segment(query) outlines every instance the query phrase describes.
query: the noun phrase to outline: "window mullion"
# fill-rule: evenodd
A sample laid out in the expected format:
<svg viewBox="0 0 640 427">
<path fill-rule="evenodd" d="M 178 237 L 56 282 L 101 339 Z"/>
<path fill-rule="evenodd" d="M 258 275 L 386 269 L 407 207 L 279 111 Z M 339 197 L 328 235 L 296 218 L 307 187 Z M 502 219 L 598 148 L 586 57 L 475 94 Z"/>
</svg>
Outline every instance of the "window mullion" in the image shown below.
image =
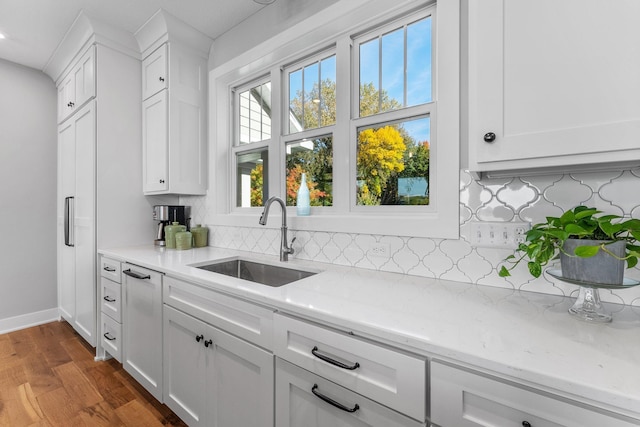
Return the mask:
<svg viewBox="0 0 640 427">
<path fill-rule="evenodd" d="M 283 133 L 282 104 L 283 100 L 281 94 L 283 93 L 281 73 L 279 66 L 275 66 L 270 69 L 271 91 L 272 91 L 271 126 L 271 139 L 269 143 L 269 174 L 268 179 L 270 184 L 267 190 L 269 197 L 276 196 L 283 197 L 283 188 L 284 174 L 282 171 L 283 167 L 284 147 L 280 137 Z"/>
<path fill-rule="evenodd" d="M 349 211 L 349 201 L 352 196 L 351 176 L 351 167 L 354 163 L 350 131 L 351 117 L 360 115 L 354 110 L 359 107 L 359 88 L 353 83 L 359 80 L 352 77 L 351 61 L 352 57 L 352 41 L 350 37 L 346 36 L 339 39 L 336 46 L 336 124 L 334 130 L 334 156 L 333 173 L 334 177 L 333 200 L 333 210 L 337 213 L 345 213 Z"/>
</svg>

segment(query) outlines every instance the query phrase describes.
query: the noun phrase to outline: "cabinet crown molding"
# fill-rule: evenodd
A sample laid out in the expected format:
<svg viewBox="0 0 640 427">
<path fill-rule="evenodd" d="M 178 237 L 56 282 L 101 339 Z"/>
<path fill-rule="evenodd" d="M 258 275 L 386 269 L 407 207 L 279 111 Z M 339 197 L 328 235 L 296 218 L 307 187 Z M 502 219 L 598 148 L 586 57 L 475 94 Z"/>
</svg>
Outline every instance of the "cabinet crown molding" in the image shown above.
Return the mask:
<svg viewBox="0 0 640 427">
<path fill-rule="evenodd" d="M 185 46 L 187 46 L 204 58 L 208 58 L 209 53 L 213 40 L 204 34 L 174 16 L 163 9 L 160 9 L 134 33 L 137 40 L 143 59 L 165 42 L 178 42 Z"/>
<path fill-rule="evenodd" d="M 140 59 L 140 53 L 137 41 L 133 35 L 126 31 L 109 25 L 89 16 L 81 10 L 52 55 L 43 70 L 48 75 L 56 82 L 60 79 L 83 53 L 90 44 L 99 43 L 110 47 L 135 58 Z"/>
</svg>

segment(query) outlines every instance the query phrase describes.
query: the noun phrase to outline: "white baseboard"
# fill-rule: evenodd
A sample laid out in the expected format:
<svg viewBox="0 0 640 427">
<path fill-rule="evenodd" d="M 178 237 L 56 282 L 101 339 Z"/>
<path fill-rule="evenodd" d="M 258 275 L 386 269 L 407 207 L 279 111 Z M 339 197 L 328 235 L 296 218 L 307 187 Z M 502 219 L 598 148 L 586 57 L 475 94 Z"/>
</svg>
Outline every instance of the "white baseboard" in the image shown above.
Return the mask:
<svg viewBox="0 0 640 427">
<path fill-rule="evenodd" d="M 45 310 L 3 319 L 0 319 L 0 334 L 6 333 L 58 320 L 60 320 L 60 316 L 58 308 L 53 308 Z"/>
</svg>

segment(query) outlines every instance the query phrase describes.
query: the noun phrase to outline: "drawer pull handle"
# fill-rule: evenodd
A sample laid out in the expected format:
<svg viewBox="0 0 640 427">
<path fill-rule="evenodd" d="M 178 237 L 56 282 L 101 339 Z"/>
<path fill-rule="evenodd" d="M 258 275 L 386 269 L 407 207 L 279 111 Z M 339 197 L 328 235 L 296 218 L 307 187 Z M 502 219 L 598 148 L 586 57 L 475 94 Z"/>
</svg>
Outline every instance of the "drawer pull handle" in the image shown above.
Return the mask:
<svg viewBox="0 0 640 427">
<path fill-rule="evenodd" d="M 195 338 L 197 342 L 199 342 L 205 337 L 202 335 L 197 335 Z"/>
<path fill-rule="evenodd" d="M 527 421 L 523 421 L 522 424 L 523 427 L 531 427 L 531 424 Z"/>
<path fill-rule="evenodd" d="M 357 362 L 352 365 L 348 365 L 339 361 L 333 359 L 327 356 L 320 353 L 317 346 L 313 346 L 315 347 L 310 351 L 314 356 L 326 362 L 339 367 L 343 369 L 350 370 L 354 370 L 360 367 L 360 364 Z"/>
<path fill-rule="evenodd" d="M 112 298 L 108 296 L 106 296 L 102 298 L 104 299 L 104 300 L 108 302 L 114 302 L 117 300 L 114 298 Z"/>
<path fill-rule="evenodd" d="M 350 408 L 324 395 L 317 391 L 318 385 L 314 384 L 311 390 L 313 394 L 322 400 L 326 402 L 339 409 L 349 413 L 353 413 L 359 410 L 359 405 L 355 404 L 353 408 Z"/>
<path fill-rule="evenodd" d="M 149 279 L 152 277 L 149 275 L 144 275 L 131 271 L 131 269 L 128 269 L 123 271 L 124 274 L 134 278 L 143 280 L 145 279 Z"/>
<path fill-rule="evenodd" d="M 105 266 L 104 269 L 105 271 L 110 272 L 114 272 L 117 270 L 113 267 Z"/>
<path fill-rule="evenodd" d="M 105 338 L 110 341 L 116 340 L 116 338 L 111 336 L 109 332 L 107 332 L 103 334 L 104 338 Z"/>
<path fill-rule="evenodd" d="M 204 342 L 205 347 L 207 347 L 207 348 L 214 343 L 213 342 L 211 339 L 208 340 Z"/>
</svg>

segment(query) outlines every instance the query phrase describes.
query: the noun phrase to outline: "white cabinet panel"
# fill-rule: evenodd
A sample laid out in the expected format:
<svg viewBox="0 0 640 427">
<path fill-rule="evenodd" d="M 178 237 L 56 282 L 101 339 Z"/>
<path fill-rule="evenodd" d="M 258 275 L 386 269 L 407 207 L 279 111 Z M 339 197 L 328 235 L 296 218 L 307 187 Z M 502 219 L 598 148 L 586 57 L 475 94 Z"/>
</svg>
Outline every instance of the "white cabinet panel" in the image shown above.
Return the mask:
<svg viewBox="0 0 640 427">
<path fill-rule="evenodd" d="M 78 111 L 69 121 L 59 126 L 58 134 L 59 154 L 59 195 L 58 199 L 59 237 L 59 304 L 61 314 L 88 343 L 96 345 L 96 284 L 95 235 L 95 176 L 94 172 L 96 133 L 95 125 L 96 119 L 95 102 L 91 102 Z M 65 208 L 68 218 L 65 222 Z"/>
<path fill-rule="evenodd" d="M 167 113 L 168 115 L 167 95 L 167 91 L 163 91 L 148 99 L 143 102 L 143 189 L 145 193 L 156 192 L 163 192 L 169 189 L 169 173 L 168 154 L 169 156 Z"/>
<path fill-rule="evenodd" d="M 122 363 L 122 324 L 117 322 L 113 319 L 104 313 L 101 313 L 100 317 L 101 321 L 101 325 L 100 330 L 102 335 L 100 339 L 102 347 L 118 361 Z"/>
<path fill-rule="evenodd" d="M 469 3 L 469 169 L 476 171 L 489 171 L 617 162 L 640 161 L 640 105 L 637 101 L 640 97 L 640 48 L 637 42 L 640 38 L 640 30 L 636 18 L 640 13 L 640 2 L 616 2 L 607 5 L 606 12 L 598 0 L 568 0 L 560 2 L 549 0 L 535 2 L 496 0 Z M 493 133 L 496 140 L 485 142 L 486 133 Z"/>
<path fill-rule="evenodd" d="M 162 275 L 157 272 L 130 264 L 124 264 L 123 271 L 125 275 L 124 285 L 123 336 L 123 367 L 130 374 L 158 400 L 162 402 L 162 348 Z"/>
<path fill-rule="evenodd" d="M 143 100 L 147 99 L 151 96 L 168 87 L 169 79 L 167 71 L 167 45 L 165 43 L 144 59 L 142 66 L 142 92 Z"/>
<path fill-rule="evenodd" d="M 276 357 L 276 393 L 278 397 L 276 403 L 276 426 L 281 427 L 364 427 L 368 426 L 377 427 L 416 427 L 425 425 L 400 414 L 309 372 Z M 332 400 L 330 402 L 322 398 Z"/>
<path fill-rule="evenodd" d="M 433 360 L 431 366 L 431 421 L 441 426 L 472 427 L 481 426 L 485 427 L 524 426 L 529 425 L 535 427 L 626 427 L 637 426 L 639 420 L 624 420 L 578 403 L 572 403 L 513 384 L 447 365 Z"/>
<path fill-rule="evenodd" d="M 101 293 L 101 312 L 107 315 L 117 322 L 121 324 L 122 318 L 121 286 L 121 285 L 104 277 L 100 277 Z"/>
</svg>

